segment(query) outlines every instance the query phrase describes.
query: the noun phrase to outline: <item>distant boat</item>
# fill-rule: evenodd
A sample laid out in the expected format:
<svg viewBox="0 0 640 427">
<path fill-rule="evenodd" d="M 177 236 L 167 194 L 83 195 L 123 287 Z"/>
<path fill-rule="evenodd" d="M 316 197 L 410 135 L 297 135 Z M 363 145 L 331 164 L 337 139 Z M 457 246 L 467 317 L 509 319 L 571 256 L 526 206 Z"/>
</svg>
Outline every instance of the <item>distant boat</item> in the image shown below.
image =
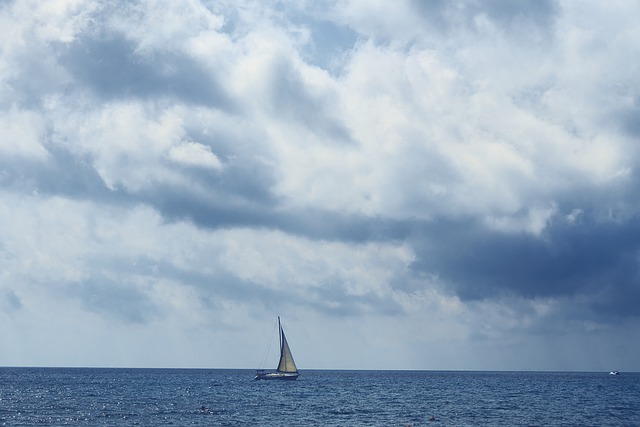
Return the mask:
<svg viewBox="0 0 640 427">
<path fill-rule="evenodd" d="M 299 374 L 292 355 L 280 322 L 280 318 L 278 315 L 278 321 L 280 345 L 280 357 L 276 372 L 270 372 L 263 370 L 257 370 L 254 380 L 295 380 L 298 378 Z"/>
<path fill-rule="evenodd" d="M 619 375 L 619 372 L 617 371 L 613 371 L 609 372 L 609 375 Z"/>
</svg>

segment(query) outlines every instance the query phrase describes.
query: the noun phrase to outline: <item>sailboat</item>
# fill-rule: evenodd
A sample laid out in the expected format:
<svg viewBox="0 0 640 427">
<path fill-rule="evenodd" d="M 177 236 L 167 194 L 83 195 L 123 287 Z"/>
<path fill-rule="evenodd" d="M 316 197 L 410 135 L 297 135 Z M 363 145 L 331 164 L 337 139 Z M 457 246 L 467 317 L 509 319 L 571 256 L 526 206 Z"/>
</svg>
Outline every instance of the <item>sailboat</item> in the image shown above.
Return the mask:
<svg viewBox="0 0 640 427">
<path fill-rule="evenodd" d="M 280 357 L 276 372 L 270 372 L 263 370 L 257 370 L 254 380 L 295 380 L 298 378 L 299 374 L 292 355 L 280 322 L 280 318 L 278 315 L 278 322 L 280 345 Z"/>
</svg>

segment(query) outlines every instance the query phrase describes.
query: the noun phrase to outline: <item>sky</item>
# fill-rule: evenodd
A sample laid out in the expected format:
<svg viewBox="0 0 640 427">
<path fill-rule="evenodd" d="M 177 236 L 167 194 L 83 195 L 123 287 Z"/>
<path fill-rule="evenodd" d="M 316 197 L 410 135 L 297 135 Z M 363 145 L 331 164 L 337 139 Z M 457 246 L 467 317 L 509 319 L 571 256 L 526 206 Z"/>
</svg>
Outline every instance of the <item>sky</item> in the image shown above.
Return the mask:
<svg viewBox="0 0 640 427">
<path fill-rule="evenodd" d="M 635 1 L 455 0 L 448 1 L 292 0 L 113 0 L 7 0 L 0 2 L 0 366 L 50 366 L 276 368 L 275 320 L 280 316 L 299 369 L 372 369 L 640 371 L 640 3 Z"/>
</svg>

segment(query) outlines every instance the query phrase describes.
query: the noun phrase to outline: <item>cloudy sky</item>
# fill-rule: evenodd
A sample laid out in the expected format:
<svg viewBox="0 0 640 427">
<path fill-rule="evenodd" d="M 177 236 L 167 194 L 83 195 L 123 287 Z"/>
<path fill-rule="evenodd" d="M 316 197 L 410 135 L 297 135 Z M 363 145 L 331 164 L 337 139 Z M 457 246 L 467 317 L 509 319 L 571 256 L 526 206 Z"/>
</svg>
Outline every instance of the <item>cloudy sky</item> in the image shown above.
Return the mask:
<svg viewBox="0 0 640 427">
<path fill-rule="evenodd" d="M 0 366 L 276 367 L 275 344 L 265 356 L 279 314 L 300 369 L 640 370 L 640 20 L 640 3 L 629 1 L 468 0 L 464 1 L 274 0 L 270 1 L 202 0 L 171 1 L 17 0 L 0 2 Z"/>
</svg>

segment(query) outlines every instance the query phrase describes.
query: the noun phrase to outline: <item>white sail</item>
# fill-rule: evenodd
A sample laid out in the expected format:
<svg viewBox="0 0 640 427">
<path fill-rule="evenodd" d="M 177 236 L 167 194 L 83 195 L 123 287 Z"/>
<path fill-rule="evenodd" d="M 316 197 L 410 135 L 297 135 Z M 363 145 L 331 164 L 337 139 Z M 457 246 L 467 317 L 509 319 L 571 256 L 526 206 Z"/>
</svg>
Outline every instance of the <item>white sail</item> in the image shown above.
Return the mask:
<svg viewBox="0 0 640 427">
<path fill-rule="evenodd" d="M 281 351 L 280 360 L 277 369 L 278 372 L 288 372 L 292 373 L 297 372 L 297 368 L 292 355 L 282 328 L 280 326 L 281 344 Z"/>
</svg>

